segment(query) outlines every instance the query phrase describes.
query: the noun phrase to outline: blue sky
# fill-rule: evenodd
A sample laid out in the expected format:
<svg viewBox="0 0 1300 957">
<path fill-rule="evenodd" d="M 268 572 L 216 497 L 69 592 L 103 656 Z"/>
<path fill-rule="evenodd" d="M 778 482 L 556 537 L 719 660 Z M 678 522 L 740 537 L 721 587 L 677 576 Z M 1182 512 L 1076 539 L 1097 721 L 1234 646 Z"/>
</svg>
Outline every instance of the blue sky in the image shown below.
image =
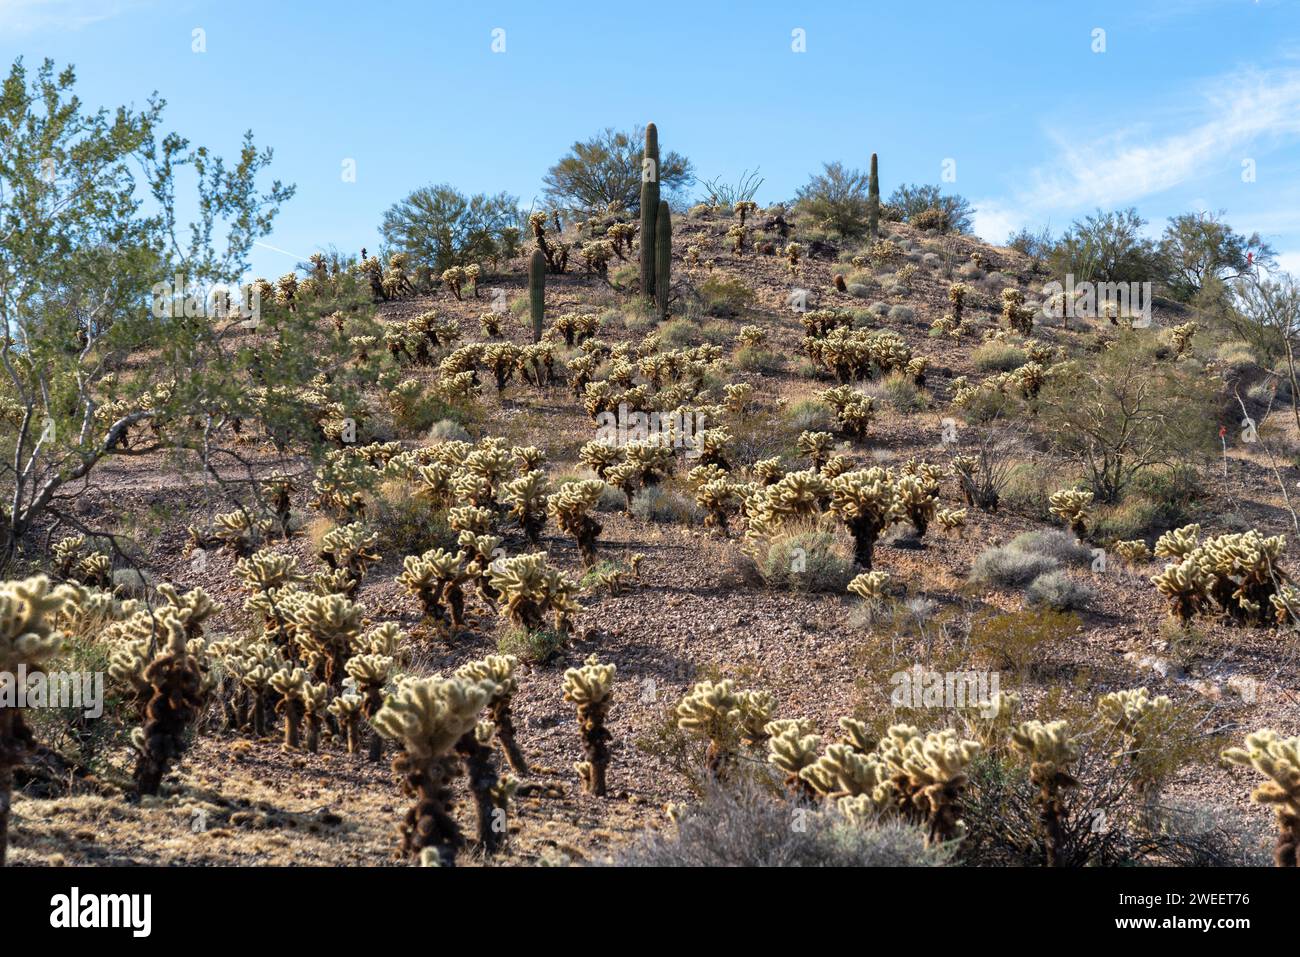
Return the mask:
<svg viewBox="0 0 1300 957">
<path fill-rule="evenodd" d="M 787 198 L 827 159 L 865 167 L 871 151 L 879 152 L 884 192 L 903 182 L 940 182 L 945 160 L 955 161 L 956 182 L 943 184 L 976 204 L 975 231 L 999 244 L 1019 225 L 1060 227 L 1096 207 L 1137 206 L 1156 232 L 1170 214 L 1199 209 L 1223 210 L 1238 231 L 1259 231 L 1277 247 L 1287 268 L 1300 274 L 1300 7 L 1295 0 L 1160 0 L 1116 2 L 790 2 L 561 4 L 234 0 L 0 0 L 0 58 L 76 64 L 81 96 L 92 105 L 142 104 L 155 89 L 168 101 L 169 128 L 232 156 L 246 127 L 276 151 L 273 173 L 299 189 L 253 260 L 254 272 L 274 277 L 320 247 L 376 248 L 382 211 L 418 185 L 447 181 L 468 192 L 511 191 L 527 205 L 539 193 L 544 172 L 575 140 L 607 127 L 656 121 L 664 147 L 687 153 L 705 179 L 761 167 L 761 203 Z M 492 52 L 493 29 L 504 29 L 505 53 Z M 791 50 L 794 30 L 804 30 L 806 53 Z M 195 29 L 202 29 L 207 52 L 193 52 Z M 348 159 L 356 162 L 355 183 L 341 175 Z M 1243 162 L 1253 160 L 1254 182 L 1243 182 Z M 1097 29 L 1104 30 L 1105 52 L 1094 52 Z"/>
</svg>

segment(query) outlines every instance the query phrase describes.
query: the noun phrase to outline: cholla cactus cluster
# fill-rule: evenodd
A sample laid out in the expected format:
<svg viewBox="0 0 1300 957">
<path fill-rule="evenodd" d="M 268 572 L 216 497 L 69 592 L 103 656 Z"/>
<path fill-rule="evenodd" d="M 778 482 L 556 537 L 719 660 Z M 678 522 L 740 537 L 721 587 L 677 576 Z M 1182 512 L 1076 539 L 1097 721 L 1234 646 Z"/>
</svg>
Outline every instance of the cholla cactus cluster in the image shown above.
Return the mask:
<svg viewBox="0 0 1300 957">
<path fill-rule="evenodd" d="M 1102 727 L 1116 737 L 1119 745 L 1113 755 L 1115 762 L 1130 768 L 1138 787 L 1146 796 L 1153 796 L 1160 785 L 1164 770 L 1165 751 L 1160 745 L 1175 721 L 1175 709 L 1171 699 L 1163 695 L 1151 697 L 1146 687 L 1105 694 L 1097 703 L 1097 715 Z"/>
<path fill-rule="evenodd" d="M 1277 867 L 1300 867 L 1300 737 L 1284 738 L 1274 730 L 1265 729 L 1246 736 L 1245 747 L 1229 748 L 1221 754 L 1226 763 L 1253 768 L 1267 780 L 1258 786 L 1252 794 L 1252 801 L 1275 808 L 1278 831 L 1274 852 L 1274 860 Z"/>
<path fill-rule="evenodd" d="M 578 590 L 577 584 L 549 565 L 545 553 L 510 557 L 489 568 L 491 584 L 501 595 L 501 613 L 517 627 L 530 631 L 540 631 L 546 627 L 545 615 L 551 614 L 554 631 L 565 636 L 572 630 L 572 616 L 581 609 L 574 598 Z"/>
<path fill-rule="evenodd" d="M 38 674 L 61 652 L 64 644 L 64 634 L 57 626 L 57 620 L 71 598 L 67 591 L 53 588 L 47 578 L 40 576 L 25 580 L 0 583 L 0 673 L 15 675 L 22 669 Z M 22 709 L 6 706 L 0 709 L 0 865 L 5 859 L 13 770 L 32 737 L 23 720 Z"/>
<path fill-rule="evenodd" d="M 575 538 L 584 565 L 590 567 L 596 561 L 596 541 L 602 529 L 601 525 L 591 514 L 605 489 L 607 484 L 600 480 L 583 480 L 566 484 L 546 500 L 548 513 L 562 530 Z"/>
<path fill-rule="evenodd" d="M 708 680 L 697 683 L 676 707 L 678 728 L 706 741 L 705 768 L 713 776 L 724 776 L 735 759 L 737 747 L 742 743 L 756 745 L 764 743 L 768 739 L 774 701 L 768 692 L 736 689 L 733 679 L 724 679 L 716 682 Z"/>
<path fill-rule="evenodd" d="M 864 331 L 838 325 L 822 335 L 812 334 L 803 339 L 804 350 L 814 364 L 835 377 L 841 385 L 897 371 L 905 373 L 914 358 L 905 340 L 898 334 L 888 330 Z"/>
<path fill-rule="evenodd" d="M 1167 600 L 1171 616 L 1184 623 L 1216 606 L 1233 621 L 1243 624 L 1260 624 L 1270 619 L 1286 625 L 1294 621 L 1292 593 L 1280 564 L 1286 541 L 1282 536 L 1267 537 L 1254 530 L 1217 536 L 1198 542 L 1200 526 L 1188 526 L 1163 535 L 1156 543 L 1155 555 L 1176 559 L 1151 579 L 1158 592 Z"/>
<path fill-rule="evenodd" d="M 857 440 L 861 441 L 866 439 L 871 423 L 875 416 L 874 399 L 844 384 L 824 391 L 818 394 L 818 399 L 828 405 L 834 410 L 840 426 L 844 433 Z"/>
</svg>

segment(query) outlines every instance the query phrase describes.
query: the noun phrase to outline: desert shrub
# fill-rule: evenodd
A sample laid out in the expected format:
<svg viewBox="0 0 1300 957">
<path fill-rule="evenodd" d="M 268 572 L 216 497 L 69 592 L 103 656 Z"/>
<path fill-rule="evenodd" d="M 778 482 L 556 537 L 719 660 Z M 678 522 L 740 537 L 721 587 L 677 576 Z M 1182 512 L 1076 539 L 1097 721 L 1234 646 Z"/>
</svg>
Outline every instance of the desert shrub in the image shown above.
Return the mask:
<svg viewBox="0 0 1300 957">
<path fill-rule="evenodd" d="M 700 802 L 678 812 L 675 828 L 648 834 L 610 862 L 616 866 L 661 867 L 912 867 L 942 866 L 949 861 L 952 851 L 944 846 L 927 847 L 924 830 L 914 825 L 893 821 L 865 823 L 853 822 L 832 806 L 815 807 L 789 803 L 754 783 L 728 787 L 710 784 Z M 791 826 L 797 811 L 800 827 Z"/>
<path fill-rule="evenodd" d="M 1001 494 L 1001 501 L 1009 507 L 1030 517 L 1043 521 L 1051 519 L 1049 500 L 1051 492 L 1056 490 L 1055 483 L 1044 469 L 1032 463 L 1022 462 L 1011 467 L 1007 474 L 1006 483 Z"/>
<path fill-rule="evenodd" d="M 493 196 L 481 194 L 465 196 L 449 184 L 420 187 L 385 212 L 381 229 L 386 243 L 410 256 L 414 265 L 429 267 L 438 273 L 457 265 L 464 265 L 502 255 L 505 247 L 505 233 L 510 229 L 517 238 L 520 215 L 516 198 L 503 193 Z"/>
<path fill-rule="evenodd" d="M 704 512 L 692 499 L 661 484 L 657 484 L 643 488 L 634 495 L 629 511 L 635 517 L 644 521 L 675 524 L 697 524 L 704 520 Z"/>
<path fill-rule="evenodd" d="M 1071 611 L 1085 609 L 1096 597 L 1096 591 L 1061 570 L 1048 572 L 1039 576 L 1031 582 L 1026 592 L 1026 599 L 1032 607 L 1043 607 L 1056 611 Z"/>
<path fill-rule="evenodd" d="M 822 173 L 813 175 L 797 194 L 797 209 L 819 227 L 828 230 L 841 237 L 855 237 L 865 233 L 868 225 L 869 203 L 868 189 L 869 177 L 865 171 L 846 168 L 838 162 L 824 164 Z"/>
<path fill-rule="evenodd" d="M 779 371 L 784 365 L 784 361 L 781 356 L 761 346 L 746 345 L 737 350 L 732 360 L 733 368 L 742 371 L 770 373 Z"/>
<path fill-rule="evenodd" d="M 754 291 L 740 279 L 722 275 L 711 275 L 697 285 L 696 290 L 700 300 L 700 308 L 706 316 L 729 317 L 734 316 L 751 307 L 754 300 Z"/>
<path fill-rule="evenodd" d="M 1099 504 L 1116 502 L 1139 475 L 1156 465 L 1193 462 L 1208 452 L 1215 437 L 1204 423 L 1217 420 L 1214 382 L 1185 363 L 1160 362 L 1138 334 L 1128 334 L 1097 357 L 1063 363 L 1040 393 L 1039 407 L 1043 425 L 1057 449 L 1078 461 Z"/>
<path fill-rule="evenodd" d="M 791 432 L 835 432 L 838 426 L 835 414 L 826 404 L 818 400 L 802 400 L 792 404 L 785 409 L 784 416 Z"/>
<path fill-rule="evenodd" d="M 1060 569 L 1056 559 L 1046 555 L 1032 553 L 1008 546 L 989 548 L 978 556 L 973 564 L 970 576 L 972 582 L 989 587 L 1022 588 L 1039 576 Z"/>
<path fill-rule="evenodd" d="M 511 655 L 530 664 L 544 664 L 553 660 L 566 645 L 567 639 L 562 633 L 554 629 L 542 628 L 531 630 L 514 626 L 504 626 L 501 631 L 497 642 L 498 651 L 503 655 Z"/>
<path fill-rule="evenodd" d="M 987 372 L 997 371 L 1001 372 L 1014 370 L 1025 364 L 1028 358 L 1024 350 L 1006 342 L 988 341 L 971 352 L 971 360 L 977 369 Z"/>
<path fill-rule="evenodd" d="M 1159 864 L 1181 866 L 1259 866 L 1264 856 L 1258 845 L 1258 835 L 1215 808 L 1201 805 L 1145 806 L 1126 776 L 1100 755 L 1086 748 L 1076 776 L 1079 784 L 1061 794 L 1061 827 L 1054 843 L 1056 867 L 1123 866 Z M 982 754 L 972 765 L 963 811 L 966 833 L 957 854 L 962 865 L 1041 867 L 1048 856 L 1039 803 L 1040 787 L 1031 781 L 1029 765 L 1002 754 Z"/>
<path fill-rule="evenodd" d="M 435 422 L 429 430 L 428 437 L 433 444 L 446 441 L 471 441 L 472 437 L 462 424 L 454 419 L 444 418 Z"/>
<path fill-rule="evenodd" d="M 383 548 L 393 554 L 407 555 L 418 554 L 430 549 L 443 548 L 454 551 L 456 547 L 457 533 L 448 525 L 445 511 L 435 509 L 426 501 L 416 496 L 413 488 L 408 482 L 390 481 L 382 484 L 368 502 L 366 508 L 367 522 L 378 534 Z"/>
<path fill-rule="evenodd" d="M 1008 668 L 1023 673 L 1039 665 L 1050 647 L 1077 633 L 1080 622 L 1075 614 L 1044 608 L 1011 613 L 983 612 L 975 616 L 970 626 L 970 646 L 975 657 L 993 668 Z"/>
<path fill-rule="evenodd" d="M 672 348 L 687 348 L 704 343 L 719 345 L 728 341 L 731 337 L 731 331 L 719 322 L 701 323 L 680 318 L 663 324 L 658 331 L 661 343 Z"/>
<path fill-rule="evenodd" d="M 915 316 L 915 312 L 910 306 L 902 305 L 895 305 L 890 308 L 888 315 L 889 321 L 896 324 L 902 324 L 912 322 Z"/>
<path fill-rule="evenodd" d="M 901 372 L 895 372 L 876 382 L 868 383 L 862 391 L 869 396 L 878 397 L 899 412 L 915 412 L 923 410 L 927 407 L 926 392 L 916 384 L 913 378 Z"/>
<path fill-rule="evenodd" d="M 1093 555 L 1090 548 L 1082 543 L 1073 536 L 1059 529 L 1043 529 L 1020 534 L 1013 539 L 1008 547 L 1024 552 L 1049 557 L 1064 565 L 1074 565 L 1087 566 L 1091 564 Z"/>
<path fill-rule="evenodd" d="M 803 592 L 824 592 L 843 593 L 858 571 L 855 567 L 852 545 L 843 533 L 808 527 L 791 526 L 769 536 L 746 543 L 744 547 L 748 577 L 770 588 Z"/>
</svg>

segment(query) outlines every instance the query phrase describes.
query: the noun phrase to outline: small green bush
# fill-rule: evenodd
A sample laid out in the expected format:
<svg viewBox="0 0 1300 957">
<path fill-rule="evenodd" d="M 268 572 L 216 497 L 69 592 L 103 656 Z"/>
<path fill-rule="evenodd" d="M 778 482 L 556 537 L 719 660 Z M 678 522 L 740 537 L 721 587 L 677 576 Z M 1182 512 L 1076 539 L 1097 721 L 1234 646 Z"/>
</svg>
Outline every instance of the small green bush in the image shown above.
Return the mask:
<svg viewBox="0 0 1300 957">
<path fill-rule="evenodd" d="M 692 499 L 661 485 L 654 485 L 642 489 L 635 494 L 632 501 L 630 511 L 633 516 L 644 521 L 672 524 L 697 524 L 703 521 L 704 512 Z"/>
<path fill-rule="evenodd" d="M 989 548 L 980 554 L 973 564 L 970 576 L 972 582 L 991 587 L 1022 588 L 1039 576 L 1059 569 L 1059 563 L 1053 557 L 1023 551 L 1009 546 Z"/>
<path fill-rule="evenodd" d="M 1004 342 L 991 341 L 982 344 L 971 353 L 971 360 L 977 370 L 988 372 L 1012 371 L 1025 364 L 1028 358 L 1024 350 Z"/>
<path fill-rule="evenodd" d="M 1062 571 L 1052 571 L 1035 578 L 1030 584 L 1026 592 L 1026 598 L 1030 606 L 1047 608 L 1056 611 L 1071 611 L 1084 609 L 1090 605 L 1097 595 L 1093 589 Z"/>
<path fill-rule="evenodd" d="M 700 307 L 705 315 L 720 317 L 734 317 L 752 306 L 755 296 L 753 290 L 741 280 L 731 277 L 719 275 L 712 275 L 698 284 L 697 289 L 700 299 Z"/>
</svg>

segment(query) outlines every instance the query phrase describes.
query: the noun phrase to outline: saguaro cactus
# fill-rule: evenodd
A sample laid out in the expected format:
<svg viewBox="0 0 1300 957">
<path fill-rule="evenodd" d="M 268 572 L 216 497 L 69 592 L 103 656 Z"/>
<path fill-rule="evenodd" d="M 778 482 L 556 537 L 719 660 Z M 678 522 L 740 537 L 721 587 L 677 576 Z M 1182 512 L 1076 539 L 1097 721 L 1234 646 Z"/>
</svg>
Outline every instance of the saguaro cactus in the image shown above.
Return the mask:
<svg viewBox="0 0 1300 957">
<path fill-rule="evenodd" d="M 655 297 L 658 310 L 662 318 L 666 319 L 668 315 L 671 286 L 671 240 L 672 230 L 670 209 L 668 202 L 661 199 L 656 217 L 655 230 Z"/>
<path fill-rule="evenodd" d="M 656 260 L 657 220 L 660 207 L 658 128 L 650 122 L 645 129 L 645 148 L 642 168 L 640 246 L 640 265 L 641 295 L 648 299 L 653 295 L 656 289 Z"/>
<path fill-rule="evenodd" d="M 880 209 L 880 195 L 878 173 L 878 163 L 877 154 L 873 153 L 871 157 L 868 190 L 868 235 L 873 239 L 878 238 Z"/>
<path fill-rule="evenodd" d="M 535 344 L 541 339 L 544 322 L 546 261 L 543 253 L 539 250 L 534 250 L 529 262 L 529 295 L 532 332 L 532 340 Z"/>
</svg>

